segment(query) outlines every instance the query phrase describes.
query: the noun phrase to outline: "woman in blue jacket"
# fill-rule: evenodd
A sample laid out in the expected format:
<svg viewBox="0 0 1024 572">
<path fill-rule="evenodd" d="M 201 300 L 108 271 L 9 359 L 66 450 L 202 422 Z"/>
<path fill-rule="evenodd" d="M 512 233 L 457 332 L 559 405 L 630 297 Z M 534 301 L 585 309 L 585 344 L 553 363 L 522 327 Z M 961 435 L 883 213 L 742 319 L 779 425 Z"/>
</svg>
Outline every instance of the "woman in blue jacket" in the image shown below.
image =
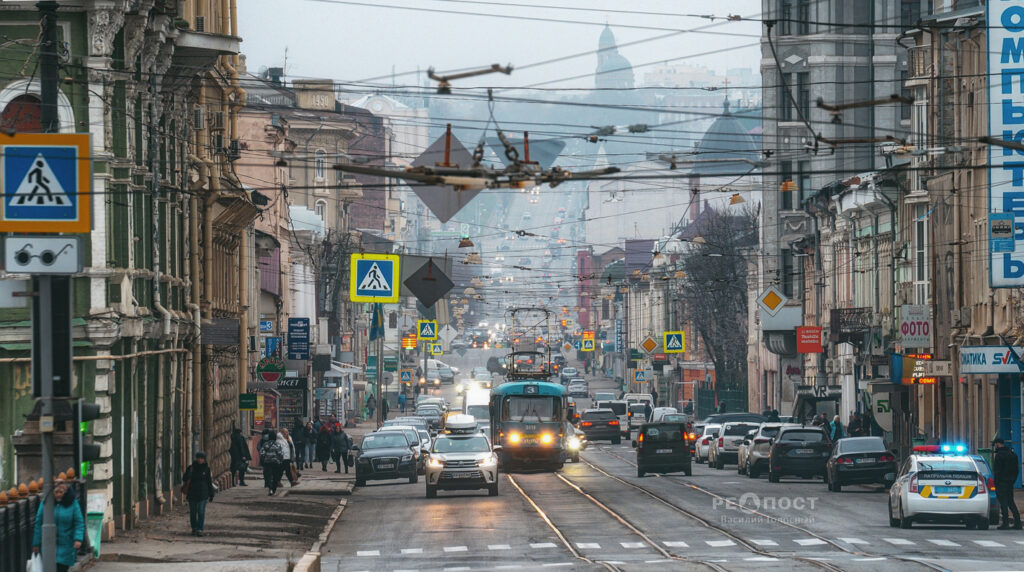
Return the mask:
<svg viewBox="0 0 1024 572">
<path fill-rule="evenodd" d="M 85 526 L 81 508 L 76 500 L 74 491 L 64 480 L 56 480 L 53 492 L 55 503 L 54 513 L 56 526 L 56 559 L 58 572 L 65 572 L 76 563 L 78 551 L 81 547 L 84 540 Z M 41 501 L 36 516 L 33 539 L 33 552 L 39 554 L 42 542 L 42 530 L 44 505 Z"/>
</svg>

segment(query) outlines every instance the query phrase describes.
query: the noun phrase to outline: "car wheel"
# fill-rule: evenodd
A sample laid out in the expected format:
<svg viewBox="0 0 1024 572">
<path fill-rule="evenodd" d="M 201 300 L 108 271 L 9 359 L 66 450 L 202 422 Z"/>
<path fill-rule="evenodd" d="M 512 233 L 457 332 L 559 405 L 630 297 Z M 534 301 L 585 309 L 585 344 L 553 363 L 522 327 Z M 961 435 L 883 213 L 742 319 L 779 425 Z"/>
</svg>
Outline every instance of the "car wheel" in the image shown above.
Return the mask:
<svg viewBox="0 0 1024 572">
<path fill-rule="evenodd" d="M 437 494 L 437 489 L 436 485 L 434 486 L 428 484 L 426 487 L 426 498 L 436 498 Z"/>
<path fill-rule="evenodd" d="M 684 469 L 684 473 L 687 477 L 692 476 L 692 467 L 688 464 Z"/>
<path fill-rule="evenodd" d="M 837 479 L 833 481 L 829 481 L 830 488 L 833 492 L 837 492 L 837 493 L 842 491 L 842 483 Z"/>
<path fill-rule="evenodd" d="M 496 482 L 488 486 L 488 496 L 495 497 L 493 496 L 498 496 L 499 492 L 498 491 L 498 485 Z"/>
<path fill-rule="evenodd" d="M 911 529 L 913 525 L 911 518 L 904 515 L 902 504 L 900 504 L 899 511 L 899 523 L 901 529 Z"/>
<path fill-rule="evenodd" d="M 755 479 L 759 477 L 759 470 L 754 467 L 749 467 L 747 471 L 747 476 L 752 479 Z"/>
<path fill-rule="evenodd" d="M 611 442 L 614 445 L 619 445 L 621 442 L 621 437 L 614 437 Z"/>
<path fill-rule="evenodd" d="M 724 461 L 718 456 L 716 456 L 716 459 L 715 466 L 717 470 L 724 470 L 725 466 Z"/>
<path fill-rule="evenodd" d="M 571 460 L 572 460 L 573 463 L 578 463 L 580 462 L 580 458 L 578 453 L 573 455 Z"/>
<path fill-rule="evenodd" d="M 637 477 L 640 478 L 641 478 L 645 477 L 645 471 L 639 467 L 637 469 Z"/>
<path fill-rule="evenodd" d="M 769 470 L 768 479 L 770 483 L 779 483 L 780 479 L 779 475 L 774 474 L 769 468 Z"/>
<path fill-rule="evenodd" d="M 893 517 L 892 506 L 891 508 L 891 503 L 887 503 L 888 506 L 889 524 L 890 527 L 894 528 L 898 527 L 900 523 L 899 519 Z"/>
<path fill-rule="evenodd" d="M 415 473 L 409 477 L 409 483 L 412 484 L 418 483 L 418 474 Z"/>
</svg>

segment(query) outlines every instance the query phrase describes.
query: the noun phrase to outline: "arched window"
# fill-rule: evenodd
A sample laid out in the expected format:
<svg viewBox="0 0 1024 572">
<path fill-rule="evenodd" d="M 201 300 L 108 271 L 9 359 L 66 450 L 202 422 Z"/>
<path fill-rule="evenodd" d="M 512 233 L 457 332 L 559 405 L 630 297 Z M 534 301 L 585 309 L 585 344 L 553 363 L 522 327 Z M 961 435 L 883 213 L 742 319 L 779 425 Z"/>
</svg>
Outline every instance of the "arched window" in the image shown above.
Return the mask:
<svg viewBox="0 0 1024 572">
<path fill-rule="evenodd" d="M 314 176 L 316 180 L 321 181 L 325 179 L 325 164 L 326 162 L 324 150 L 317 150 L 314 154 Z"/>
<path fill-rule="evenodd" d="M 314 206 L 314 211 L 320 218 L 326 222 L 326 210 L 327 204 L 325 200 L 321 199 L 317 200 Z"/>
<path fill-rule="evenodd" d="M 34 94 L 23 94 L 14 98 L 5 106 L 0 114 L 0 129 L 7 131 L 38 133 L 42 131 L 41 114 L 41 100 Z"/>
</svg>

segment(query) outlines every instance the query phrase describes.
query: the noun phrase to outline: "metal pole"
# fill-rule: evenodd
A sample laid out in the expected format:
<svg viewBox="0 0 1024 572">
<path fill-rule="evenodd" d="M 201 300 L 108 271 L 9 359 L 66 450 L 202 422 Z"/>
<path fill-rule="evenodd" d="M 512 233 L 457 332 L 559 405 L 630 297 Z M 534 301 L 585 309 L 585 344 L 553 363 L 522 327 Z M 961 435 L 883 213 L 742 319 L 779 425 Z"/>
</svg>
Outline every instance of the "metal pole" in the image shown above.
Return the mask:
<svg viewBox="0 0 1024 572">
<path fill-rule="evenodd" d="M 381 426 L 383 422 L 383 411 L 382 390 L 381 386 L 383 377 L 383 335 L 377 338 L 377 357 L 376 380 L 376 400 L 377 402 L 376 415 L 377 427 Z"/>
</svg>

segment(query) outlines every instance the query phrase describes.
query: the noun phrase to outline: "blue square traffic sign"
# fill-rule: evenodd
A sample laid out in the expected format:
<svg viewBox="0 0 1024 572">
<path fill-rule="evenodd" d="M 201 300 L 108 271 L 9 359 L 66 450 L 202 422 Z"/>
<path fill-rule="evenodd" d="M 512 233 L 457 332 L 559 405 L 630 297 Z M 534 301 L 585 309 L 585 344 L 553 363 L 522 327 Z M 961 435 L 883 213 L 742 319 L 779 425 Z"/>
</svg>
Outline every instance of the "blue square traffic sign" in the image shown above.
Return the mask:
<svg viewBox="0 0 1024 572">
<path fill-rule="evenodd" d="M 90 205 L 91 175 L 89 134 L 25 134 L 19 133 L 0 141 L 0 189 L 3 193 L 3 199 L 0 203 L 0 232 L 30 232 L 53 233 L 66 232 L 85 233 L 91 230 Z"/>
<path fill-rule="evenodd" d="M 399 256 L 395 255 L 360 254 L 352 254 L 350 265 L 350 300 L 356 302 L 370 302 L 393 303 L 398 302 L 400 290 L 397 281 L 400 277 Z"/>
</svg>

